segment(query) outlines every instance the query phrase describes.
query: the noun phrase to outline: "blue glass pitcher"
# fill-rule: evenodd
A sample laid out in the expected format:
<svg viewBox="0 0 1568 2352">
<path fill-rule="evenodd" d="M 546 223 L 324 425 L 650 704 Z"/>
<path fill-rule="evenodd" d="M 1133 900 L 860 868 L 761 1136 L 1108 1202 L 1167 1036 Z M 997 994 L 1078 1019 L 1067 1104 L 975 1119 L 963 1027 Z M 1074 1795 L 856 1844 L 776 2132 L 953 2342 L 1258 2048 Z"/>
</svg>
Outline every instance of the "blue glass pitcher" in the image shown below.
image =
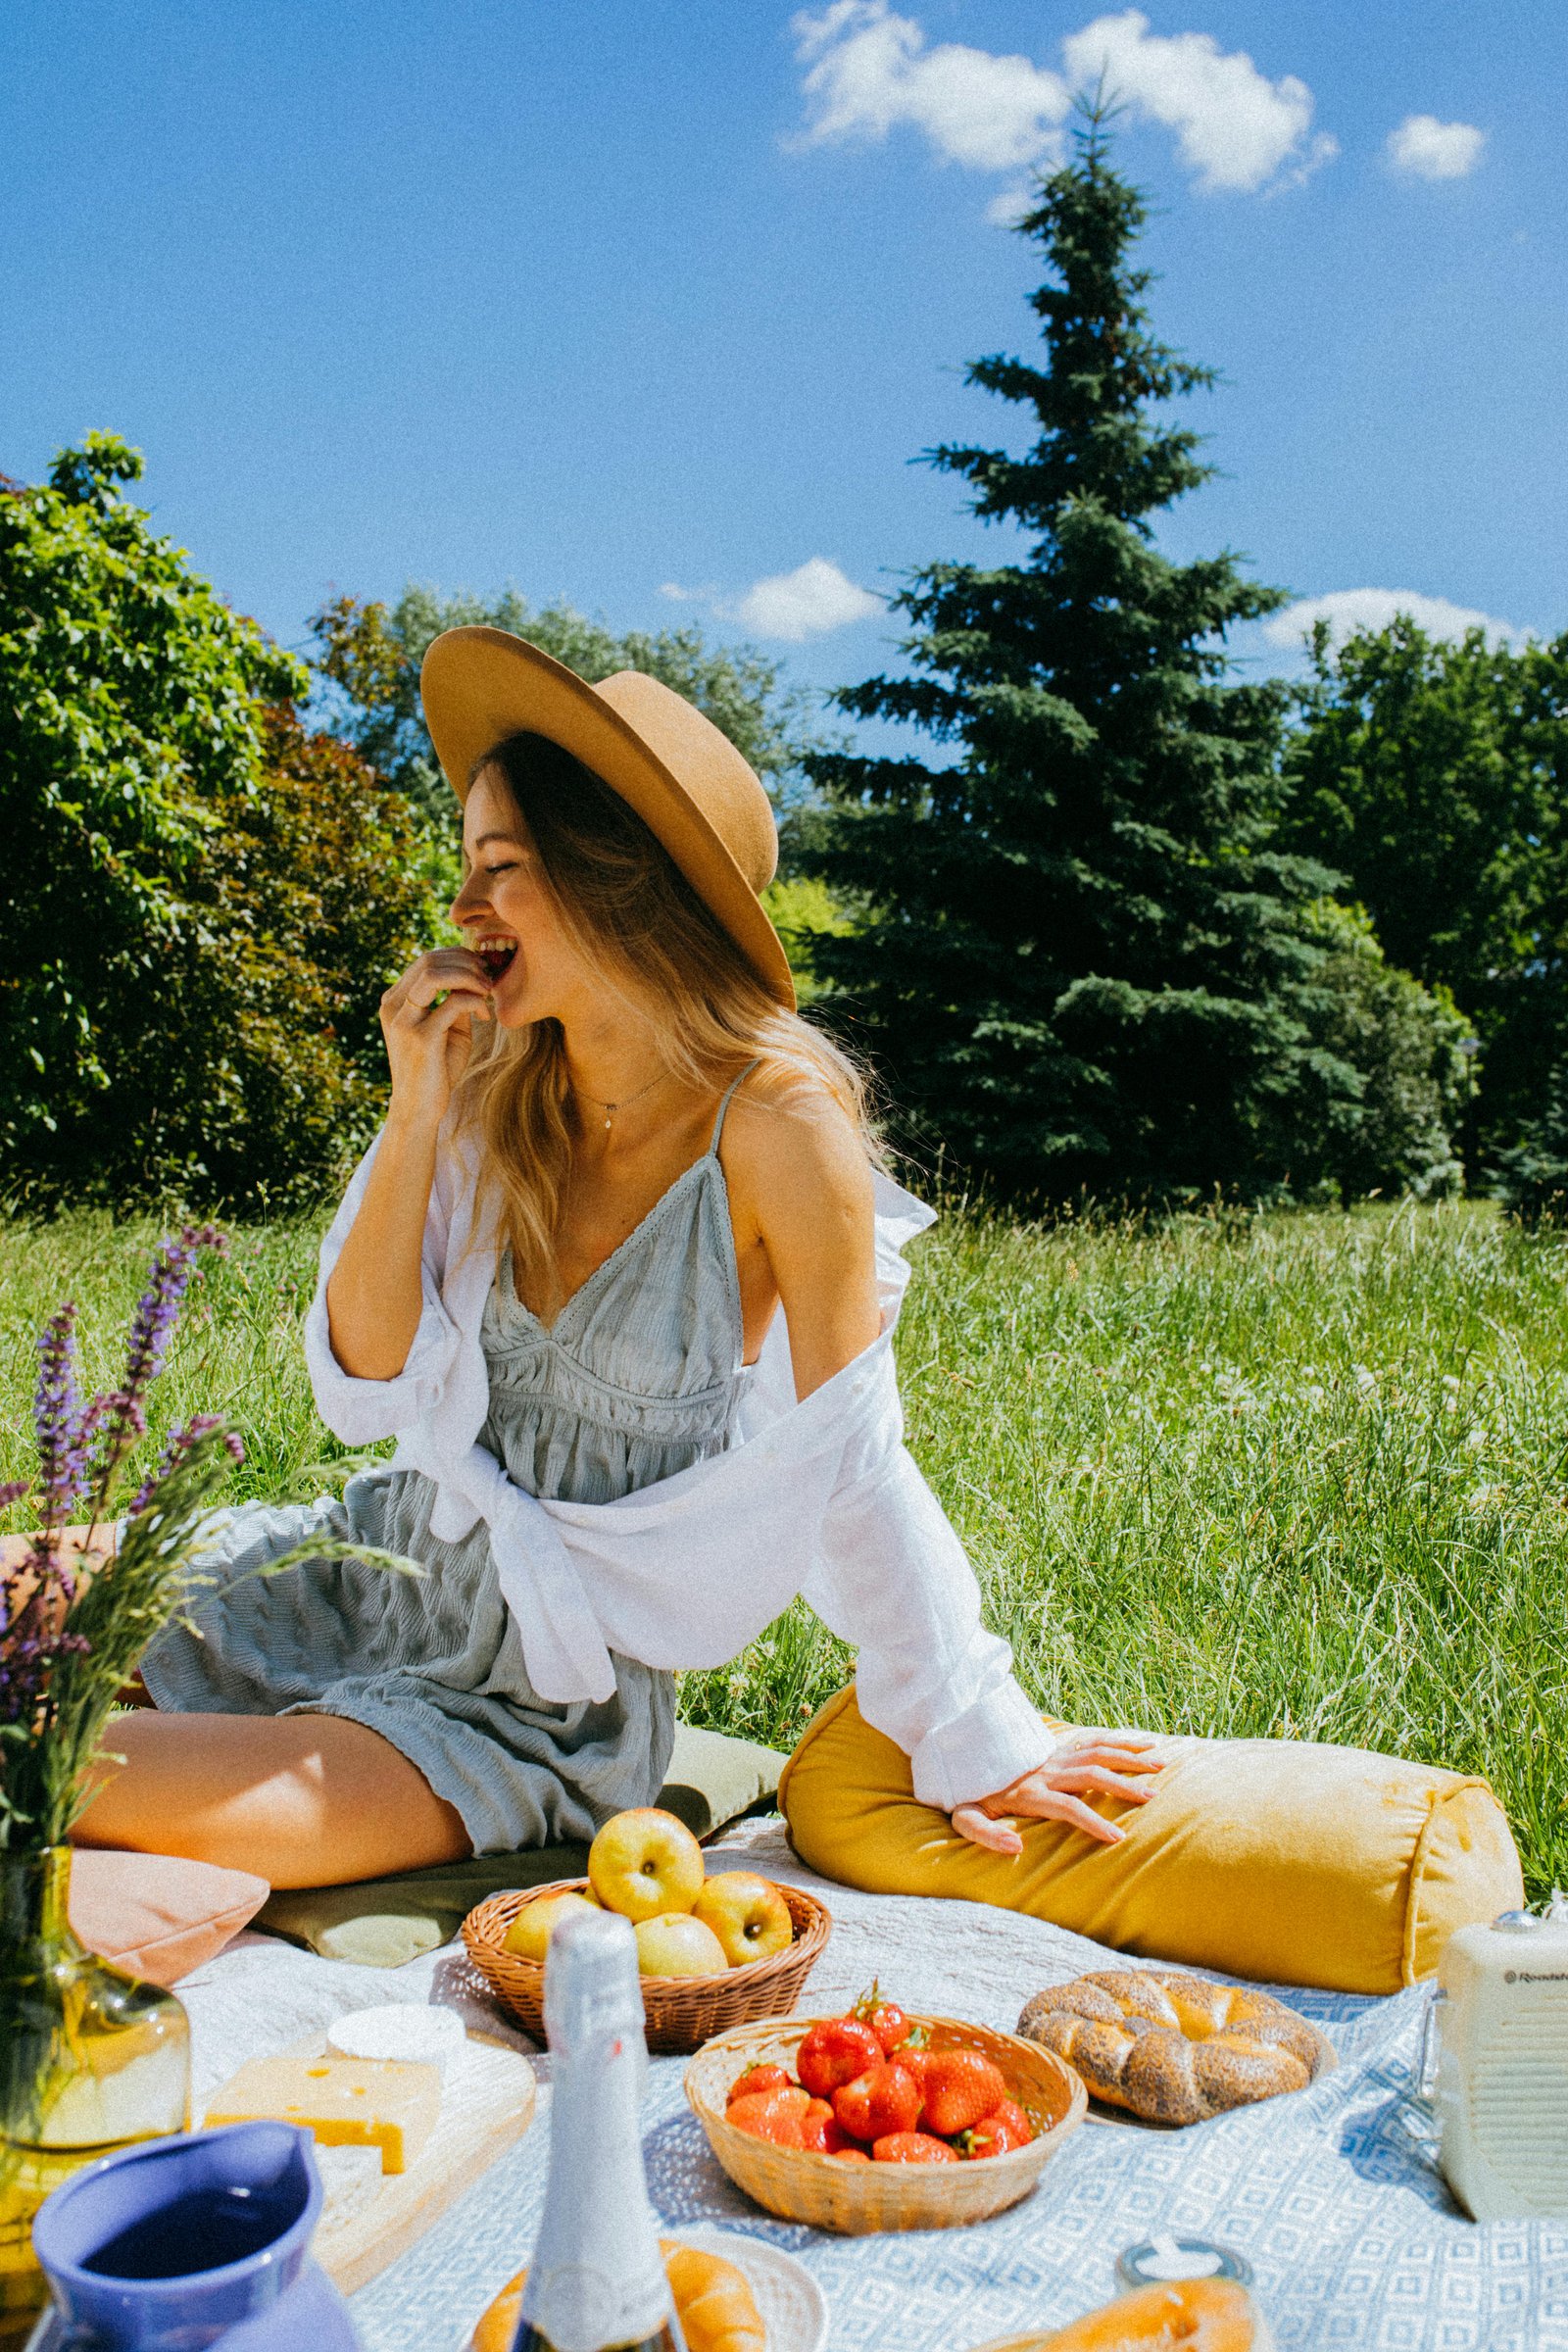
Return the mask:
<svg viewBox="0 0 1568 2352">
<path fill-rule="evenodd" d="M 140 2143 L 80 2172 L 45 2201 L 33 2223 L 33 2243 L 54 2302 L 31 2341 L 38 2352 L 196 2352 L 218 2344 L 226 2352 L 360 2352 L 345 2305 L 308 2252 L 323 2200 L 310 2132 L 281 2123 L 255 2121 Z"/>
</svg>

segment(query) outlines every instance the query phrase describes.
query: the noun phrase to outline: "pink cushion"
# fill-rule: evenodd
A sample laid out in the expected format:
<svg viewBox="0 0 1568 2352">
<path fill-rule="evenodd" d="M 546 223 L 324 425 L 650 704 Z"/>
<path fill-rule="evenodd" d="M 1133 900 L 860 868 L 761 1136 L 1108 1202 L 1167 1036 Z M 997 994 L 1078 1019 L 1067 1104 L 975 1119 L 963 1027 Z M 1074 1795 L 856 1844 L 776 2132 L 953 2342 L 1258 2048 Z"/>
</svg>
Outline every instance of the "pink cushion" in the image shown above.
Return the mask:
<svg viewBox="0 0 1568 2352">
<path fill-rule="evenodd" d="M 256 1914 L 270 1894 L 269 1883 L 259 1877 L 194 1860 L 107 1849 L 76 1847 L 72 1866 L 70 1916 L 75 1934 L 89 1949 L 145 1981 L 168 1988 L 212 1956 Z"/>
</svg>

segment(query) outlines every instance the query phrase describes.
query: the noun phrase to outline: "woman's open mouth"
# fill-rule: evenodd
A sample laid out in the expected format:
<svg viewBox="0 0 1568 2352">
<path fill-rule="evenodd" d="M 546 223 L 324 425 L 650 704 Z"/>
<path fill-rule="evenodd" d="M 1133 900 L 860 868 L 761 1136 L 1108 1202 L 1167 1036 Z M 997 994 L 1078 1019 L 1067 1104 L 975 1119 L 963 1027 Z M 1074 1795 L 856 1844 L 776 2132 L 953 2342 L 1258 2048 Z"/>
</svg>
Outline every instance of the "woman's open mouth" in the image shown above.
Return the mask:
<svg viewBox="0 0 1568 2352">
<path fill-rule="evenodd" d="M 514 938 L 506 935 L 493 934 L 482 936 L 473 943 L 474 951 L 478 956 L 493 987 L 502 978 L 514 959 L 518 944 Z"/>
</svg>

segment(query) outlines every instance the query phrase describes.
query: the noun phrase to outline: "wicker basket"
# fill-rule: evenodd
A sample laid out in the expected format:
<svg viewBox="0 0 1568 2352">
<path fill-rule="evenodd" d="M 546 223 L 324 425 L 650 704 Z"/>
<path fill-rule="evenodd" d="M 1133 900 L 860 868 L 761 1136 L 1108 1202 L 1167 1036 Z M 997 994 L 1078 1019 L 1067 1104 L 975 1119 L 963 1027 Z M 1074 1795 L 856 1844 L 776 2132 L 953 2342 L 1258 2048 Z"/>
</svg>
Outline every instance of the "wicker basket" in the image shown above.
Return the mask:
<svg viewBox="0 0 1568 2352">
<path fill-rule="evenodd" d="M 791 1886 L 778 1886 L 792 1916 L 795 1941 L 781 1953 L 709 1977 L 641 1977 L 648 2048 L 658 2054 L 690 2053 L 713 2035 L 758 2019 L 784 2016 L 794 2007 L 830 1933 L 831 1917 L 823 1903 Z M 543 1897 L 586 1890 L 588 1881 L 579 1879 L 529 1889 L 500 1891 L 476 1907 L 463 1922 L 463 1935 L 469 1958 L 505 2007 L 536 2040 L 544 2041 L 544 1963 L 505 1951 L 504 1939 L 515 1915 L 527 1904 Z"/>
<path fill-rule="evenodd" d="M 911 2017 L 910 2024 L 924 2027 L 933 2049 L 977 2048 L 1000 2068 L 1010 2095 L 1044 2127 L 1025 2149 L 953 2165 L 848 2164 L 826 2155 L 786 2149 L 728 2124 L 724 2113 L 728 2090 L 740 2074 L 754 2064 L 778 2064 L 794 2072 L 799 2046 L 812 2021 L 779 2021 L 741 2028 L 707 2044 L 690 2063 L 684 2076 L 687 2096 L 724 2172 L 755 2201 L 782 2218 L 846 2234 L 962 2226 L 981 2221 L 1015 2204 L 1030 2192 L 1046 2164 L 1084 2118 L 1088 2098 L 1081 2078 L 1054 2054 L 1015 2036 L 945 2018 Z"/>
</svg>

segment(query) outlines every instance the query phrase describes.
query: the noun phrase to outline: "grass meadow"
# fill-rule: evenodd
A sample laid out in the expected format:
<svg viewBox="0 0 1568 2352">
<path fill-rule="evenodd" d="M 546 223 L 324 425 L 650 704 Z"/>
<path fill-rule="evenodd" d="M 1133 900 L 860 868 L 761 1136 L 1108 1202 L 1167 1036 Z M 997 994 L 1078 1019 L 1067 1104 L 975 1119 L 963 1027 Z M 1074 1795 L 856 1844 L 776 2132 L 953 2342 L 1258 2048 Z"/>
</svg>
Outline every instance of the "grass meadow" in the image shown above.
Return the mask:
<svg viewBox="0 0 1568 2352">
<path fill-rule="evenodd" d="M 1397 1205 L 1336 1213 L 1184 1218 L 1165 1225 L 1019 1225 L 956 1208 L 910 1250 L 915 1271 L 899 1336 L 909 1446 L 965 1542 L 1026 1685 L 1042 1705 L 1069 1719 L 1212 1734 L 1292 1736 L 1374 1745 L 1486 1774 L 1510 1811 L 1534 1896 L 1568 1879 L 1568 1647 L 1563 1611 L 1568 1575 L 1568 1239 L 1520 1233 L 1485 1204 Z M 158 1396 L 159 1424 L 198 1409 L 227 1413 L 248 1446 L 234 1493 L 309 1500 L 355 1466 L 315 1417 L 297 1331 L 315 1274 L 315 1224 L 235 1228 L 233 1253 L 198 1286 Z M 24 1474 L 36 1327 L 69 1295 L 82 1310 L 84 1380 L 110 1386 L 158 1226 L 86 1214 L 0 1228 L 0 1478 Z M 682 1709 L 692 1720 L 784 1745 L 847 1673 L 847 1655 L 799 1604 L 727 1670 L 685 1677 Z"/>
</svg>

